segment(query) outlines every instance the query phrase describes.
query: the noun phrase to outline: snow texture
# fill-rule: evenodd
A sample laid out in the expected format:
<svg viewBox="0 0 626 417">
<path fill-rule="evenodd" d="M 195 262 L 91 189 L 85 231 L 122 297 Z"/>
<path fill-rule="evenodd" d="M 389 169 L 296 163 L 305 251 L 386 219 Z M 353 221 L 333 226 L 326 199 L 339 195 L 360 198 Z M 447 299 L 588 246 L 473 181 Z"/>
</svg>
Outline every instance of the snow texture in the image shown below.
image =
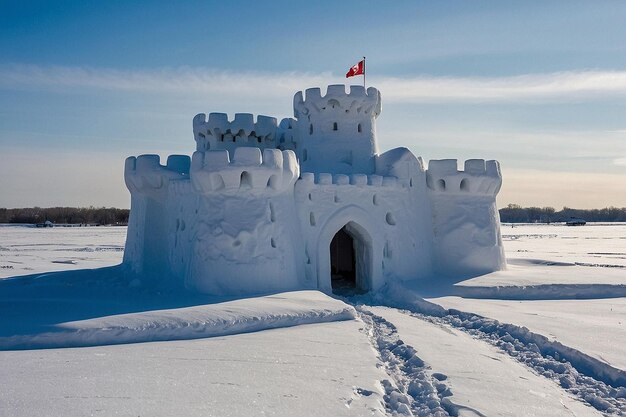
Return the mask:
<svg viewBox="0 0 626 417">
<path fill-rule="evenodd" d="M 204 338 L 252 332 L 276 328 L 333 321 L 352 320 L 355 316 L 352 308 L 317 291 L 302 291 L 292 293 L 228 301 L 190 307 L 164 310 L 156 310 L 109 316 L 56 324 L 48 332 L 32 334 L 0 337 L 0 349 L 28 349 L 91 346 L 142 342 Z"/>
<path fill-rule="evenodd" d="M 386 416 L 379 382 L 386 375 L 376 367 L 376 358 L 366 336 L 358 330 L 363 325 L 355 320 L 270 330 L 217 338 L 80 348 L 0 352 L 0 416 L 15 417 L 80 417 L 93 415 L 134 417 L 139 416 L 231 417 L 272 415 L 276 417 L 311 416 Z"/>
<path fill-rule="evenodd" d="M 378 307 L 362 307 L 372 316 L 374 321 L 385 327 L 391 327 L 404 346 L 412 345 L 416 348 L 408 348 L 428 366 L 427 377 L 409 378 L 409 385 L 426 386 L 425 390 L 431 392 L 433 407 L 439 398 L 440 406 L 429 410 L 415 410 L 413 415 L 426 416 L 430 415 L 507 416 L 545 416 L 600 415 L 590 407 L 584 405 L 562 391 L 558 385 L 536 374 L 510 356 L 444 323 L 427 316 L 413 315 L 407 311 Z M 418 402 L 423 405 L 430 403 L 423 398 Z M 426 340 L 437 340 L 437 344 L 423 342 Z M 447 414 L 442 413 L 440 408 L 444 408 Z M 436 391 L 427 386 L 434 386 Z"/>
<path fill-rule="evenodd" d="M 377 303 L 383 305 L 404 309 L 404 313 L 440 326 L 451 326 L 468 333 L 474 337 L 492 344 L 532 369 L 537 373 L 558 383 L 564 389 L 607 415 L 621 415 L 626 412 L 626 372 L 616 368 L 587 354 L 556 341 L 552 341 L 543 335 L 531 332 L 526 328 L 515 324 L 503 323 L 471 313 L 452 309 L 448 310 L 438 305 L 421 299 L 414 293 L 400 286 L 389 288 L 387 293 L 361 299 L 355 298 L 355 302 Z"/>
<path fill-rule="evenodd" d="M 556 300 L 534 301 L 485 300 L 454 297 L 441 297 L 427 300 L 449 309 L 468 311 L 506 323 L 513 323 L 527 328 L 534 333 L 544 335 L 552 342 L 558 342 L 589 355 L 596 360 L 626 372 L 626 298 L 608 298 L 593 300 Z M 626 382 L 624 377 L 622 382 Z"/>
</svg>

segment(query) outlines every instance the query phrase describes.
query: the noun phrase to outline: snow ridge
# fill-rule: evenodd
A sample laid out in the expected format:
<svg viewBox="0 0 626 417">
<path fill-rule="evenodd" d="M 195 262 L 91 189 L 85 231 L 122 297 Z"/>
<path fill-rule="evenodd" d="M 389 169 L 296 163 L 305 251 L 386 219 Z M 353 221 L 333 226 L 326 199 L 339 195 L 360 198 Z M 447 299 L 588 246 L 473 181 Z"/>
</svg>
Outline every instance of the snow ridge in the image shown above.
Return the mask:
<svg viewBox="0 0 626 417">
<path fill-rule="evenodd" d="M 366 326 L 368 336 L 373 346 L 377 351 L 383 367 L 392 380 L 385 380 L 381 382 L 385 392 L 384 399 L 386 409 L 391 415 L 414 416 L 432 416 L 436 417 L 459 416 L 459 408 L 448 399 L 453 394 L 443 381 L 447 379 L 446 375 L 431 372 L 430 368 L 418 357 L 414 348 L 406 344 L 400 339 L 396 328 L 392 323 L 360 306 L 356 306 L 357 313 Z M 476 410 L 471 410 L 480 415 Z"/>
<path fill-rule="evenodd" d="M 115 315 L 63 323 L 53 326 L 53 331 L 48 332 L 0 337 L 0 350 L 79 347 L 175 340 L 184 340 L 231 335 L 308 324 L 348 320 L 355 319 L 355 312 L 352 307 L 315 291 L 298 291 L 289 293 L 228 301 L 183 308 L 150 311 Z"/>
<path fill-rule="evenodd" d="M 543 284 L 544 285 L 510 286 L 512 285 L 500 286 L 480 286 L 458 285 L 454 286 L 454 294 L 466 298 L 513 300 L 545 300 L 568 299 L 592 299 L 607 298 L 626 297 L 626 285 L 622 284 Z"/>
<path fill-rule="evenodd" d="M 405 314 L 439 325 L 448 325 L 468 333 L 474 337 L 487 342 L 499 348 L 522 363 L 530 367 L 537 373 L 555 381 L 564 389 L 607 415 L 626 415 L 626 380 L 623 371 L 611 367 L 576 350 L 563 345 L 558 342 L 551 342 L 546 337 L 531 332 L 526 328 L 500 322 L 474 314 L 451 309 L 448 314 L 439 317 L 408 310 L 399 310 Z"/>
</svg>

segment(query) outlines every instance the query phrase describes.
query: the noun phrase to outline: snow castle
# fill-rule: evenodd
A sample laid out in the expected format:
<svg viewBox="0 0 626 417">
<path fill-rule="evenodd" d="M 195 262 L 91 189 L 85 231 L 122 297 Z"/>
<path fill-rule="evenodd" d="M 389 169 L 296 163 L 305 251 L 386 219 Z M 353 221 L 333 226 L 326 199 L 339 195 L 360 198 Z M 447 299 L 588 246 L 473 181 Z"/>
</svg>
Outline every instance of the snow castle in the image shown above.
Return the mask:
<svg viewBox="0 0 626 417">
<path fill-rule="evenodd" d="M 278 125 L 276 118 L 238 113 L 231 122 L 224 113 L 199 114 L 192 119 L 196 149 L 192 157 L 172 154 L 162 166 L 158 154 L 126 158 L 124 180 L 131 193 L 131 211 L 123 265 L 146 280 L 167 277 L 203 293 L 236 295 L 311 288 L 329 292 L 353 288 L 359 291 L 376 290 L 391 280 L 426 279 L 434 274 L 468 276 L 504 269 L 505 260 L 495 199 L 502 182 L 498 161 L 471 158 L 460 171 L 456 159 L 430 160 L 428 168 L 405 147 L 379 153 L 376 136 L 376 120 L 381 112 L 381 95 L 377 89 L 352 86 L 347 94 L 344 85 L 329 85 L 324 96 L 318 87 L 294 94 L 294 118 L 283 119 Z"/>
</svg>

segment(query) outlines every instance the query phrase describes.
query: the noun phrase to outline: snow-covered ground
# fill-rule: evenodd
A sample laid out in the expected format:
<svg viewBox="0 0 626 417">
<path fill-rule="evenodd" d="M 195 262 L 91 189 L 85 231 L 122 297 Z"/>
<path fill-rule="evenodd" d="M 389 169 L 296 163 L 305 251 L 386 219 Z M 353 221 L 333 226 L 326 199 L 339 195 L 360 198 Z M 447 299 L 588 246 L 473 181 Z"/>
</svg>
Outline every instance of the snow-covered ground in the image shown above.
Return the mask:
<svg viewBox="0 0 626 417">
<path fill-rule="evenodd" d="M 343 321 L 333 323 L 302 326 L 215 338 L 96 347 L 4 352 L 0 353 L 0 416 L 44 417 L 57 416 L 183 416 L 188 417 L 265 416 L 385 416 L 378 382 L 386 376 L 376 365 L 376 357 L 358 321 Z"/>
<path fill-rule="evenodd" d="M 471 299 L 456 297 L 443 297 L 429 300 L 444 307 L 468 311 L 507 323 L 512 323 L 526 327 L 532 331 L 591 355 L 599 360 L 622 370 L 626 370 L 626 298 L 615 298 L 591 300 L 531 300 L 527 301 Z"/>
<path fill-rule="evenodd" d="M 547 225 L 540 225 L 528 224 L 520 225 L 502 224 L 502 233 L 507 259 L 539 259 L 557 262 L 565 262 L 580 265 L 585 265 L 615 267 L 626 267 L 626 223 L 589 223 L 585 226 L 566 226 L 561 223 Z"/>
<path fill-rule="evenodd" d="M 77 415 L 329 415 L 430 415 L 491 416 L 626 415 L 626 224 L 568 227 L 557 225 L 503 225 L 502 234 L 510 265 L 507 270 L 459 282 L 441 278 L 386 288 L 385 292 L 340 301 L 311 290 L 240 299 L 219 298 L 189 294 L 179 289 L 166 290 L 136 287 L 121 279 L 119 267 L 102 268 L 120 263 L 126 228 L 64 228 L 42 229 L 0 226 L 0 279 L 0 350 L 0 416 Z"/>
<path fill-rule="evenodd" d="M 7 225 L 0 225 L 0 278 L 55 271 L 76 270 L 119 264 L 122 260 L 127 227 L 63 227 L 41 228 Z"/>
</svg>

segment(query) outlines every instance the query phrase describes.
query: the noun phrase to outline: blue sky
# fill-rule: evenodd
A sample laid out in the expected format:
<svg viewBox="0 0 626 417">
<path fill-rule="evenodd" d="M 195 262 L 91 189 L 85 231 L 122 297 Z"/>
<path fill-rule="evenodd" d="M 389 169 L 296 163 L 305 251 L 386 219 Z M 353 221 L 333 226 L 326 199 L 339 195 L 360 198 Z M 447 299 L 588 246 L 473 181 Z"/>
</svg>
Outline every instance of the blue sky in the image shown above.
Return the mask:
<svg viewBox="0 0 626 417">
<path fill-rule="evenodd" d="M 618 1 L 428 1 L 261 2 L 257 1 L 199 2 L 79 1 L 39 2 L 0 0 L 0 207 L 71 205 L 129 207 L 129 197 L 122 178 L 124 157 L 144 153 L 191 153 L 194 147 L 190 121 L 196 113 L 213 111 L 265 113 L 279 118 L 291 116 L 292 94 L 299 89 L 345 82 L 344 73 L 363 55 L 367 56 L 368 83 L 381 89 L 384 107 L 378 123 L 380 150 L 404 145 L 425 159 L 454 158 L 498 159 L 503 166 L 504 184 L 497 203 L 582 208 L 626 205 L 626 3 Z"/>
</svg>

